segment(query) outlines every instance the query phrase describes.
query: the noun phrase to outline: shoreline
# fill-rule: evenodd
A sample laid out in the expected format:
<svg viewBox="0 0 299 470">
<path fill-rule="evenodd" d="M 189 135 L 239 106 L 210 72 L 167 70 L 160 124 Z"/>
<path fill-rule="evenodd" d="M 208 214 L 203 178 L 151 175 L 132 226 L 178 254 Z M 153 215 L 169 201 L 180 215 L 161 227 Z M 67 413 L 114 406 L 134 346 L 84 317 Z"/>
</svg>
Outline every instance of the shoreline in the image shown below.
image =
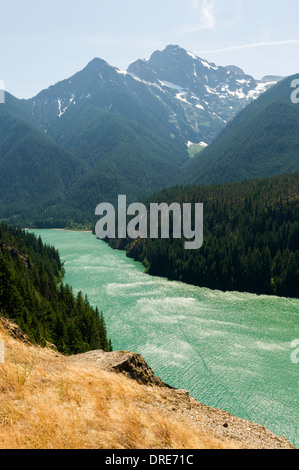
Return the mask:
<svg viewBox="0 0 299 470">
<path fill-rule="evenodd" d="M 33 230 L 53 230 L 57 231 L 72 232 L 77 233 L 75 232 L 92 233 L 94 232 L 91 230 L 75 230 L 59 228 L 23 228 L 21 229 L 26 231 Z"/>
</svg>

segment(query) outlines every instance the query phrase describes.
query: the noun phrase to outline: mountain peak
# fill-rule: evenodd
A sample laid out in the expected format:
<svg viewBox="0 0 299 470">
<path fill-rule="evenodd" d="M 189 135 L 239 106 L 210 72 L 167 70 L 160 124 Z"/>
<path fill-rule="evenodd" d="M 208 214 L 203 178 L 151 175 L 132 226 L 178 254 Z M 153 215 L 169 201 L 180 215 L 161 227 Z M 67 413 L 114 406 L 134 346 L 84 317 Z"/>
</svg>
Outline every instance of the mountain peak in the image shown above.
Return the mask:
<svg viewBox="0 0 299 470">
<path fill-rule="evenodd" d="M 110 111 L 119 112 L 136 120 L 135 105 L 140 112 L 140 106 L 145 108 L 141 111 L 147 125 L 153 126 L 152 119 L 148 119 L 148 113 L 154 112 L 155 116 L 164 116 L 164 127 L 167 136 L 176 136 L 186 144 L 200 142 L 210 143 L 229 121 L 249 102 L 271 86 L 274 82 L 260 83 L 237 67 L 233 66 L 224 67 L 218 66 L 175 44 L 168 44 L 163 51 L 155 50 L 148 60 L 137 60 L 128 67 L 127 73 L 118 69 L 99 57 L 92 59 L 83 70 L 42 92 L 32 100 L 32 115 L 42 129 L 49 130 L 52 122 L 73 110 L 76 104 L 93 105 Z"/>
<path fill-rule="evenodd" d="M 159 50 L 154 52 L 152 55 L 150 60 L 157 54 L 164 56 L 167 55 L 171 55 L 190 56 L 194 59 L 200 59 L 193 53 L 188 51 L 182 47 L 178 45 L 174 45 L 170 44 L 171 45 L 167 45 L 164 50 L 160 51 Z"/>
<path fill-rule="evenodd" d="M 169 46 L 168 44 L 164 50 L 166 51 L 170 51 L 185 50 L 182 48 L 178 45 L 174 45 L 170 44 Z"/>
<path fill-rule="evenodd" d="M 236 74 L 237 75 L 244 76 L 245 74 L 245 72 L 240 68 L 236 66 L 232 65 L 229 65 L 225 67 L 226 69 L 232 73 Z"/>
<path fill-rule="evenodd" d="M 85 69 L 96 69 L 104 67 L 102 66 L 106 66 L 110 67 L 110 65 L 104 60 L 100 58 L 96 57 L 90 61 L 86 66 Z"/>
</svg>

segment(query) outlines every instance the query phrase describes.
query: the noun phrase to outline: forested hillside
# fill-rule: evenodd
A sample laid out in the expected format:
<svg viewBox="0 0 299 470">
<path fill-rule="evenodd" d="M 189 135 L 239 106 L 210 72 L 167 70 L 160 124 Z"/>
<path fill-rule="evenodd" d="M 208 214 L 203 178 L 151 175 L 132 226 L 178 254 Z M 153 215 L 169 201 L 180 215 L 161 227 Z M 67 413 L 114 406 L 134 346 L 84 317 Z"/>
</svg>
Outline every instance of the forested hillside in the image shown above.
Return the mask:
<svg viewBox="0 0 299 470">
<path fill-rule="evenodd" d="M 7 110 L 3 103 L 0 110 L 0 219 L 9 219 L 17 224 L 23 224 L 39 218 L 43 208 L 59 205 L 64 200 L 65 194 L 75 180 L 85 173 L 87 165 L 69 152 L 56 144 L 43 132 L 35 128 L 29 123 L 19 118 Z"/>
<path fill-rule="evenodd" d="M 170 185 L 175 175 L 179 173 L 182 165 L 188 158 L 186 146 L 170 137 L 166 138 L 164 132 L 159 132 L 157 123 L 154 130 L 117 113 L 101 108 L 100 104 L 89 105 L 85 102 L 78 105 L 60 118 L 52 130 L 57 142 L 48 133 L 35 128 L 30 120 L 24 103 L 8 95 L 8 101 L 0 107 L 0 218 L 13 225 L 37 227 L 69 227 L 74 223 L 91 228 L 93 222 L 95 207 L 101 202 L 106 201 L 114 203 L 117 199 L 118 194 L 126 194 L 131 201 L 148 195 Z M 19 115 L 27 119 L 19 119 Z M 141 111 L 137 116 L 143 116 Z"/>
<path fill-rule="evenodd" d="M 62 283 L 63 267 L 57 250 L 42 243 L 41 238 L 37 238 L 33 235 L 21 230 L 0 223 L 0 314 L 12 320 L 19 325 L 33 343 L 44 345 L 48 342 L 54 343 L 59 351 L 66 354 L 85 352 L 92 349 L 110 350 L 112 346 L 108 339 L 103 314 L 92 308 L 87 298 L 80 292 L 75 296 L 72 291 L 71 287 Z"/>
<path fill-rule="evenodd" d="M 297 74 L 280 82 L 261 95 L 258 99 L 250 104 L 233 119 L 215 140 L 185 167 L 179 178 L 179 184 L 210 184 L 241 181 L 245 179 L 261 178 L 299 171 L 299 105 L 291 102 L 291 93 L 295 90 L 291 86 L 293 80 L 298 79 L 299 75 Z"/>
<path fill-rule="evenodd" d="M 155 51 L 149 61 L 138 61 L 132 64 L 127 71 L 121 71 L 99 58 L 92 59 L 82 70 L 42 91 L 30 99 L 18 99 L 8 93 L 0 108 L 0 220 L 23 227 L 45 227 L 92 228 L 95 208 L 101 202 L 115 203 L 119 194 L 126 194 L 128 201 L 133 202 L 182 181 L 186 177 L 188 182 L 189 169 L 183 170 L 189 162 L 188 147 L 193 143 L 210 143 L 233 117 L 250 102 L 275 84 L 278 78 L 260 82 L 235 67 L 219 67 L 178 46 L 170 45 L 163 51 Z M 237 159 L 232 161 L 230 170 L 234 175 L 240 164 Z M 206 170 L 207 174 L 215 171 L 212 164 Z M 191 173 L 192 178 L 198 175 L 196 167 Z M 283 163 L 278 159 L 278 166 Z"/>
<path fill-rule="evenodd" d="M 171 185 L 175 175 L 179 173 L 182 165 L 188 158 L 185 146 L 174 139 L 167 138 L 156 129 L 155 131 L 117 113 L 102 109 L 99 105 L 90 107 L 86 103 L 78 104 L 79 113 L 77 109 L 71 109 L 68 114 L 62 116 L 56 130 L 57 134 L 55 138 L 65 147 L 91 167 L 82 178 L 71 187 L 67 195 L 66 201 L 68 205 L 84 211 L 92 216 L 95 208 L 100 202 L 106 201 L 116 203 L 118 194 L 126 194 L 131 201 L 147 196 L 156 191 Z"/>
<path fill-rule="evenodd" d="M 126 250 L 129 256 L 144 263 L 147 273 L 161 276 L 212 289 L 245 291 L 262 294 L 273 294 L 281 296 L 299 297 L 299 173 L 246 182 L 202 187 L 198 186 L 186 186 L 164 191 L 144 202 L 148 205 L 152 202 L 204 203 L 204 243 L 200 250 L 184 250 L 184 239 L 147 239 L 135 241 L 129 240 L 110 240 L 110 246 Z"/>
</svg>

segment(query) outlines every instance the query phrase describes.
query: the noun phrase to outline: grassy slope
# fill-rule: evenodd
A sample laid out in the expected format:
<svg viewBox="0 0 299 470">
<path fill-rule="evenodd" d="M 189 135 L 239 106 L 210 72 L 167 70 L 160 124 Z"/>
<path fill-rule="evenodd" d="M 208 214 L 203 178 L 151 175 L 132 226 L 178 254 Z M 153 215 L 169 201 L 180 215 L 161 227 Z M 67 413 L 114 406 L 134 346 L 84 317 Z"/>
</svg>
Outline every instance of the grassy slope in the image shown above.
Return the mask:
<svg viewBox="0 0 299 470">
<path fill-rule="evenodd" d="M 4 340 L 6 355 L 4 364 L 0 364 L 0 448 L 5 449 L 182 449 L 272 448 L 289 448 L 293 447 L 283 438 L 278 438 L 261 426 L 241 420 L 221 411 L 206 407 L 191 399 L 182 398 L 181 394 L 175 390 L 144 386 L 122 375 L 101 370 L 94 364 L 66 362 L 65 357 L 47 348 L 34 347 L 8 336 L 7 330 L 0 326 L 0 339 Z"/>
</svg>

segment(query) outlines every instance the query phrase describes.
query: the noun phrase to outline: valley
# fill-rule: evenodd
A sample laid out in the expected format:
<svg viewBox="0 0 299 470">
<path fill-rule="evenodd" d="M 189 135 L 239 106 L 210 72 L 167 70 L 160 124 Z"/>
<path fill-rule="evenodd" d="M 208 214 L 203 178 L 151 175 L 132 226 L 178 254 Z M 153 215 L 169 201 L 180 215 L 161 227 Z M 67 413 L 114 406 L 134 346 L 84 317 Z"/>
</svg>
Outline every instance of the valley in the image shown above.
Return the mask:
<svg viewBox="0 0 299 470">
<path fill-rule="evenodd" d="M 87 294 L 92 306 L 101 306 L 105 317 L 108 333 L 113 340 L 113 349 L 139 352 L 161 380 L 174 387 L 188 390 L 191 396 L 203 404 L 230 412 L 235 416 L 261 424 L 279 436 L 284 435 L 293 445 L 298 446 L 298 409 L 294 404 L 297 400 L 297 366 L 291 362 L 291 341 L 298 336 L 298 319 L 299 300 L 295 299 L 236 292 L 224 292 L 202 288 L 145 274 L 143 265 L 127 257 L 124 251 L 114 250 L 90 233 L 47 230 L 33 231 L 37 236 L 41 236 L 44 243 L 54 245 L 59 251 L 65 267 L 65 282 L 72 286 L 75 294 L 81 289 Z"/>
<path fill-rule="evenodd" d="M 0 219 L 22 226 L 47 227 L 92 227 L 94 223 L 94 208 L 101 202 L 116 202 L 118 194 L 126 194 L 131 203 L 165 188 L 177 184 L 194 182 L 194 175 L 201 173 L 197 169 L 193 172 L 192 165 L 198 166 L 198 158 L 190 159 L 190 151 L 193 157 L 197 154 L 196 148 L 190 147 L 191 141 L 205 147 L 212 142 L 232 119 L 245 107 L 280 82 L 282 77 L 270 77 L 257 81 L 237 67 L 219 67 L 178 46 L 169 45 L 162 51 L 155 51 L 148 61 L 135 61 L 123 72 L 98 57 L 89 62 L 86 67 L 72 76 L 53 85 L 27 100 L 19 100 L 7 92 L 5 102 L 0 109 L 0 174 L 3 175 L 0 212 Z M 242 169 L 242 177 L 251 177 L 250 169 Z M 273 170 L 269 166 L 263 176 L 270 176 Z M 12 187 L 14 196 L 8 195 L 7 187 Z M 291 169 L 299 170 L 296 161 Z M 26 163 L 19 160 L 26 154 Z M 43 193 L 36 204 L 36 195 Z M 9 137 L 15 145 L 9 145 Z M 214 182 L 212 177 L 205 182 Z M 32 142 L 28 150 L 28 141 Z M 286 166 L 285 173 L 291 167 Z"/>
<path fill-rule="evenodd" d="M 298 335 L 299 289 L 299 106 L 292 85 L 299 80 L 299 74 L 284 77 L 271 74 L 258 80 L 235 65 L 218 65 L 178 45 L 170 44 L 122 70 L 95 56 L 80 70 L 27 99 L 18 99 L 7 91 L 0 110 L 0 331 L 9 345 L 9 364 L 0 369 L 0 435 L 3 445 L 43 447 L 117 447 L 131 449 L 139 446 L 225 448 L 298 447 L 298 373 L 291 350 Z M 157 207 L 162 202 L 180 209 L 203 206 L 203 218 L 186 209 L 180 239 L 173 224 L 165 238 Z M 127 378 L 127 362 L 132 359 L 139 376 L 151 378 L 139 388 Z M 103 242 L 95 236 L 96 227 L 110 225 L 98 222 L 105 211 L 114 221 Z M 128 204 L 140 203 L 127 214 L 115 209 L 121 197 Z M 157 223 L 148 237 L 149 213 L 155 205 Z M 36 389 L 39 385 L 50 401 L 46 403 Z M 155 415 L 155 431 L 145 411 Z M 52 423 L 52 412 L 60 427 L 56 434 Z M 37 397 L 36 408 L 27 399 L 32 393 Z M 100 393 L 100 400 L 90 388 L 92 383 Z M 201 433 L 195 438 L 189 433 L 191 428 Z M 167 420 L 161 420 L 161 410 L 166 410 Z M 115 379 L 114 365 L 121 374 Z M 202 434 L 202 422 L 208 434 Z"/>
</svg>

